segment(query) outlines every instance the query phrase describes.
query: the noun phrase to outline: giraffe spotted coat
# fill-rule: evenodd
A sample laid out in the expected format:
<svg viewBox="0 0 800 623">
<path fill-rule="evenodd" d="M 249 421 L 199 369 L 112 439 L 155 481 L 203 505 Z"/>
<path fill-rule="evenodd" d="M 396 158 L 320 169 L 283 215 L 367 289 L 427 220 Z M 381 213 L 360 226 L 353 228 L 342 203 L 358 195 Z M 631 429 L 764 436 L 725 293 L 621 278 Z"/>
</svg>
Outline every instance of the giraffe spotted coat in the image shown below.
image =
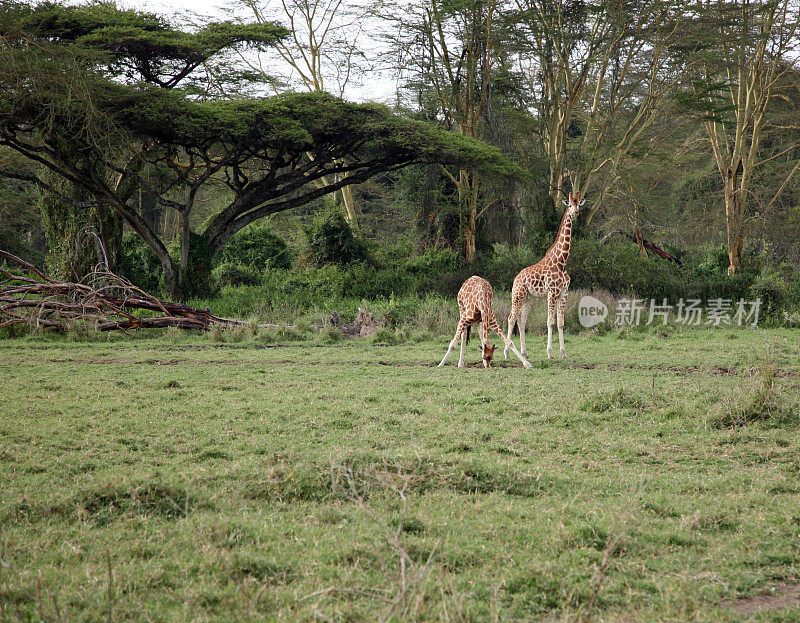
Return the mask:
<svg viewBox="0 0 800 623">
<path fill-rule="evenodd" d="M 512 305 L 508 320 L 508 336 L 513 335 L 514 326 L 518 323 L 520 335 L 520 350 L 523 356 L 527 356 L 525 334 L 527 316 L 534 297 L 546 297 L 548 305 L 547 324 L 548 328 L 547 357 L 552 358 L 552 324 L 557 317 L 560 350 L 562 357 L 566 356 L 563 335 L 563 318 L 570 278 L 565 269 L 571 246 L 572 227 L 581 207 L 585 201 L 581 201 L 578 193 L 570 193 L 569 197 L 556 240 L 540 262 L 524 269 L 514 279 L 512 290 Z M 507 359 L 509 347 L 505 347 L 504 354 Z"/>
<path fill-rule="evenodd" d="M 488 335 L 490 330 L 498 334 L 506 345 L 506 349 L 511 348 L 520 359 L 526 368 L 532 366 L 519 353 L 509 338 L 504 335 L 495 316 L 492 308 L 493 296 L 493 290 L 488 281 L 478 276 L 473 276 L 466 280 L 458 292 L 457 299 L 459 310 L 459 319 L 455 335 L 449 345 L 447 352 L 439 365 L 443 365 L 461 337 L 461 351 L 458 367 L 464 367 L 465 329 L 473 324 L 480 323 L 480 334 L 483 353 L 484 366 L 488 367 L 491 360 L 491 355 L 487 356 L 487 349 L 493 354 L 495 347 L 488 347 Z"/>
</svg>

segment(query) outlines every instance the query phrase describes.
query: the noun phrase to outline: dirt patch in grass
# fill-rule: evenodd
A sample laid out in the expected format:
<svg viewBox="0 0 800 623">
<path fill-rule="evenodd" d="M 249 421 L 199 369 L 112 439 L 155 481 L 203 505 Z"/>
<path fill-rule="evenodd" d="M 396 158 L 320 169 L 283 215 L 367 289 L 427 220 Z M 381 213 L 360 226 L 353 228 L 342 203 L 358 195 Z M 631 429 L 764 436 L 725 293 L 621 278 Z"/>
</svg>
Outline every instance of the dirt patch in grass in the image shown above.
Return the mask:
<svg viewBox="0 0 800 623">
<path fill-rule="evenodd" d="M 143 360 L 121 359 L 53 359 L 44 361 L 36 359 L 0 359 L 4 363 L 27 364 L 45 363 L 58 364 L 66 363 L 88 365 L 136 365 L 159 366 L 169 366 L 184 365 L 188 366 L 213 365 L 237 366 L 244 365 L 303 365 L 302 363 L 283 360 L 251 362 L 232 360 L 203 360 L 199 361 L 185 360 L 161 360 L 151 359 Z"/>
<path fill-rule="evenodd" d="M 436 367 L 438 364 L 435 362 L 393 362 L 381 360 L 375 363 L 378 365 L 396 367 L 416 367 L 420 366 L 425 367 Z M 466 367 L 483 367 L 483 364 L 476 364 L 475 366 L 469 365 Z"/>
<path fill-rule="evenodd" d="M 260 350 L 283 349 L 289 348 L 298 349 L 343 349 L 352 348 L 352 342 L 346 342 L 342 344 L 320 344 L 298 343 L 268 344 L 255 344 L 251 343 L 243 344 L 194 344 L 178 345 L 174 344 L 159 346 L 148 346 L 148 350 L 186 351 L 195 350 L 221 349 L 224 350 Z M 366 346 L 374 348 L 385 348 L 393 345 L 385 344 L 359 344 L 359 342 L 354 342 L 362 347 Z"/>
<path fill-rule="evenodd" d="M 750 615 L 767 611 L 783 610 L 793 607 L 800 606 L 800 584 L 787 582 L 781 582 L 767 588 L 767 592 L 754 596 L 732 600 L 727 600 L 721 603 L 722 607 L 729 608 L 741 615 Z"/>
</svg>

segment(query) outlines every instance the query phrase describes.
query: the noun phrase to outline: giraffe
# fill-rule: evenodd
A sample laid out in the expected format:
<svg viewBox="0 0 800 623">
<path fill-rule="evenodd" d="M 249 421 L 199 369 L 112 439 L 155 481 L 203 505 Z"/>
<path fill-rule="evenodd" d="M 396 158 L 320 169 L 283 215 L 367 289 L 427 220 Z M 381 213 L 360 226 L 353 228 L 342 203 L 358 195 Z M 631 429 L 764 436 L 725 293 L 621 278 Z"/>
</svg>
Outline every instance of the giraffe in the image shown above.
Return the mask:
<svg viewBox="0 0 800 623">
<path fill-rule="evenodd" d="M 566 207 L 556 240 L 539 263 L 524 269 L 515 277 L 512 289 L 512 306 L 508 321 L 508 334 L 510 339 L 516 322 L 519 326 L 521 346 L 520 350 L 523 356 L 527 356 L 525 336 L 526 320 L 533 297 L 547 297 L 548 307 L 547 325 L 548 329 L 547 348 L 547 357 L 552 360 L 552 326 L 556 314 L 560 350 L 562 357 L 566 357 L 563 333 L 563 318 L 570 278 L 564 268 L 570 252 L 572 227 L 581 206 L 586 202 L 576 193 L 569 193 L 569 201 L 563 202 Z M 509 347 L 507 342 L 503 355 L 507 360 Z"/>
<path fill-rule="evenodd" d="M 511 340 L 504 335 L 497 321 L 492 309 L 493 291 L 489 282 L 478 276 L 472 276 L 462 285 L 457 296 L 460 315 L 455 335 L 450 343 L 446 354 L 438 366 L 442 367 L 461 337 L 461 349 L 458 367 L 464 367 L 464 361 L 465 339 L 464 330 L 469 328 L 472 324 L 480 323 L 480 334 L 484 367 L 489 368 L 496 347 L 488 345 L 488 330 L 495 331 L 506 345 L 506 352 L 510 347 L 520 360 L 525 368 L 530 368 L 531 364 L 519 353 Z"/>
</svg>

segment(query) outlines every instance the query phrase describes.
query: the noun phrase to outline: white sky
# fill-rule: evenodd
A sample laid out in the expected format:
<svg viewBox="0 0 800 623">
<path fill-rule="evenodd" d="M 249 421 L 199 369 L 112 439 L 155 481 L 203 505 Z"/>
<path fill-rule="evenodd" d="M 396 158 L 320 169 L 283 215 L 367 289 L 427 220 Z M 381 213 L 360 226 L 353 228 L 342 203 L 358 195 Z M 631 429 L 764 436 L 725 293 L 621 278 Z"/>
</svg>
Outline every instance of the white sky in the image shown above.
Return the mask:
<svg viewBox="0 0 800 623">
<path fill-rule="evenodd" d="M 215 19 L 229 19 L 234 16 L 249 19 L 247 14 L 240 8 L 234 9 L 232 3 L 225 0 L 118 0 L 118 5 L 125 8 L 134 8 L 162 14 L 167 16 L 189 12 L 200 17 L 209 17 Z M 369 71 L 359 80 L 350 82 L 344 92 L 345 99 L 358 102 L 373 101 L 389 104 L 394 103 L 397 86 L 395 77 L 387 72 Z M 265 16 L 288 26 L 287 20 L 279 18 L 283 15 L 281 0 L 268 0 L 261 4 L 266 6 Z M 262 55 L 280 73 L 288 74 L 289 69 L 276 52 L 272 54 L 267 52 Z M 370 40 L 369 35 L 362 35 L 361 46 L 366 50 L 375 49 L 380 45 L 374 40 Z M 296 88 L 303 91 L 302 84 Z"/>
</svg>

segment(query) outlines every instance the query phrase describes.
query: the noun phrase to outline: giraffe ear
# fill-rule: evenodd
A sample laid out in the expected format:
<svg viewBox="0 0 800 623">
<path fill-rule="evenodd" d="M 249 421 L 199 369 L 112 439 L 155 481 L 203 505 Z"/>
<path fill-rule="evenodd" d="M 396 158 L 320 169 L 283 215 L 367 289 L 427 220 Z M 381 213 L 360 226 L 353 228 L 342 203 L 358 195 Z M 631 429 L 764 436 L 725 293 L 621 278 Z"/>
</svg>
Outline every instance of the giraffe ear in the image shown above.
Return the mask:
<svg viewBox="0 0 800 623">
<path fill-rule="evenodd" d="M 579 206 L 583 206 L 586 202 L 586 199 L 584 199 L 580 201 Z"/>
<path fill-rule="evenodd" d="M 563 205 L 567 207 L 570 205 L 569 202 L 565 201 L 562 200 Z"/>
</svg>

